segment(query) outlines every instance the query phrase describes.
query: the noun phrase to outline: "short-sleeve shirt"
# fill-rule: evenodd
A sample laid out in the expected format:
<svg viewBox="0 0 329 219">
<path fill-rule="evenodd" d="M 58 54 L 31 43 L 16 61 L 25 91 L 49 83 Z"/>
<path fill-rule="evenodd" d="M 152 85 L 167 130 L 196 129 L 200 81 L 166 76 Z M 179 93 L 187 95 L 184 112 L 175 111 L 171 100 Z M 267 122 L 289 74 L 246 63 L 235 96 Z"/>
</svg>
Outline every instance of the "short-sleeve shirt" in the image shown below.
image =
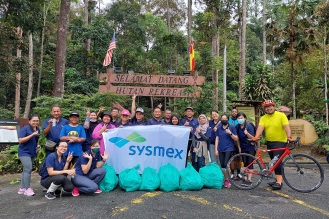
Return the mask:
<svg viewBox="0 0 329 219">
<path fill-rule="evenodd" d="M 191 131 L 190 134 L 189 139 L 192 139 L 193 133 L 195 133 L 196 129 L 199 125 L 199 123 L 197 119 L 193 118 L 190 120 L 186 118 L 185 118 L 181 120 L 180 123 L 181 126 L 185 126 L 184 125 L 187 120 L 189 123 L 189 127 L 192 127 L 193 129 L 192 133 Z"/>
<path fill-rule="evenodd" d="M 87 174 L 85 174 L 83 173 L 81 165 L 86 165 L 89 161 L 89 159 L 82 156 L 84 155 L 81 154 L 76 163 L 75 168 L 76 174 L 84 176 L 87 176 L 90 172 L 96 168 L 96 163 L 102 161 L 102 158 L 99 152 L 95 154 L 95 157 L 92 157 L 92 162 L 89 170 Z M 91 152 L 90 150 L 85 153 L 91 154 Z"/>
<path fill-rule="evenodd" d="M 254 127 L 249 123 L 244 123 L 247 124 L 247 127 L 245 125 L 242 129 L 239 124 L 236 127 L 241 149 L 247 151 L 251 151 L 255 149 L 254 146 L 254 144 L 253 146 L 249 140 L 248 142 L 248 138 L 247 136 L 244 132 L 245 129 L 247 128 L 247 132 L 251 135 L 254 136 L 255 134 Z"/>
<path fill-rule="evenodd" d="M 216 135 L 214 131 L 213 132 L 213 128 L 217 125 L 216 124 L 220 122 L 220 121 L 219 119 L 217 123 L 214 122 L 214 120 L 210 120 L 209 122 L 209 126 L 210 126 L 212 131 L 211 132 L 210 142 L 211 144 L 215 144 Z"/>
<path fill-rule="evenodd" d="M 68 121 L 64 118 L 60 118 L 59 121 L 60 122 L 56 122 L 56 126 L 51 126 L 50 131 L 46 136 L 47 139 L 53 141 L 57 143 L 60 141 L 60 133 L 63 126 L 68 125 Z M 53 118 L 49 118 L 45 120 L 42 126 L 42 128 L 43 130 L 47 128 L 48 126 L 48 121 Z"/>
<path fill-rule="evenodd" d="M 120 122 L 120 118 L 115 118 L 117 119 L 110 122 L 110 123 L 115 126 L 118 127 L 117 124 L 118 123 Z"/>
<path fill-rule="evenodd" d="M 147 125 L 161 125 L 162 124 L 163 126 L 164 123 L 161 118 L 159 121 L 157 120 L 153 117 L 154 118 L 149 119 L 146 124 Z"/>
<path fill-rule="evenodd" d="M 39 136 L 34 136 L 29 140 L 23 143 L 20 143 L 19 146 L 18 151 L 18 155 L 19 157 L 23 156 L 34 157 L 36 156 L 36 148 L 38 143 L 39 137 Z M 30 135 L 35 132 L 34 131 L 33 129 L 30 125 L 26 125 L 21 129 L 19 133 L 18 138 L 22 138 L 26 137 Z M 40 136 L 40 129 L 37 126 L 36 128 Z"/>
<path fill-rule="evenodd" d="M 73 127 L 70 125 L 65 125 L 62 129 L 60 134 L 60 138 L 66 136 L 73 136 L 81 138 L 86 138 L 86 134 L 84 128 L 80 125 Z M 72 155 L 75 156 L 79 156 L 82 152 L 82 142 L 77 142 L 69 143 L 68 141 L 68 149 L 65 153 L 64 155 L 67 156 L 68 152 L 72 152 Z"/>
<path fill-rule="evenodd" d="M 54 152 L 47 156 L 46 161 L 46 166 L 47 168 L 51 167 L 56 171 L 60 171 L 64 169 L 66 162 L 66 157 L 63 155 L 62 154 L 61 161 L 60 163 L 58 160 L 58 154 L 55 152 Z M 47 169 L 44 169 L 46 170 L 42 173 L 41 180 L 41 185 L 45 179 L 49 176 Z"/>
<path fill-rule="evenodd" d="M 287 117 L 284 113 L 275 111 L 273 114 L 267 114 L 261 117 L 260 119 L 259 126 L 263 126 L 265 130 L 265 136 L 267 141 L 280 142 L 286 142 L 287 138 L 286 133 L 283 127 L 283 126 L 288 125 L 289 125 L 289 122 Z"/>
<path fill-rule="evenodd" d="M 136 116 L 136 114 L 132 119 L 131 117 L 131 121 L 130 121 L 132 126 L 142 125 L 146 124 L 145 123 L 144 119 L 138 122 Z"/>
<path fill-rule="evenodd" d="M 216 137 L 218 136 L 219 138 L 217 150 L 220 152 L 228 152 L 233 151 L 235 150 L 234 141 L 230 135 L 231 134 L 226 133 L 225 129 L 223 127 L 221 123 L 220 125 L 218 125 L 216 132 Z M 229 128 L 231 132 L 235 135 L 236 135 L 236 128 L 234 127 L 235 126 L 229 125 L 226 127 Z"/>
</svg>

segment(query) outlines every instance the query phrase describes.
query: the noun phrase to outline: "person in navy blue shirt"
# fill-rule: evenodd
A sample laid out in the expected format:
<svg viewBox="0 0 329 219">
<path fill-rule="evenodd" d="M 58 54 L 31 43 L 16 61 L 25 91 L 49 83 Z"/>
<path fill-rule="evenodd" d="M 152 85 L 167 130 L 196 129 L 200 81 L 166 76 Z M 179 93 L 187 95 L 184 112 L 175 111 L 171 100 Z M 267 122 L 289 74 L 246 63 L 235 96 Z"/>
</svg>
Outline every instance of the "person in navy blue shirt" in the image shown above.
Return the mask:
<svg viewBox="0 0 329 219">
<path fill-rule="evenodd" d="M 68 192 L 72 192 L 74 187 L 73 184 L 65 175 L 66 174 L 73 176 L 75 175 L 75 170 L 68 170 L 69 164 L 73 157 L 69 152 L 67 158 L 63 155 L 67 150 L 68 146 L 67 142 L 63 141 L 56 145 L 56 151 L 50 154 L 46 159 L 46 165 L 47 169 L 42 173 L 41 180 L 40 182 L 43 187 L 47 188 L 47 192 L 45 196 L 46 198 L 51 200 L 56 198 L 56 193 L 55 195 L 56 190 L 62 191 Z"/>
<path fill-rule="evenodd" d="M 29 125 L 24 126 L 20 131 L 18 137 L 19 146 L 18 151 L 18 155 L 21 162 L 23 166 L 23 171 L 21 177 L 21 181 L 20 188 L 17 194 L 23 194 L 27 196 L 31 196 L 35 195 L 34 191 L 30 186 L 32 167 L 34 161 L 38 151 L 38 142 L 40 134 L 40 129 L 38 128 L 39 122 L 39 116 L 35 114 L 30 116 L 29 117 Z"/>
<path fill-rule="evenodd" d="M 176 125 L 180 126 L 180 119 L 178 115 L 177 114 L 173 114 L 170 119 L 170 125 Z"/>
<path fill-rule="evenodd" d="M 229 188 L 231 185 L 226 172 L 226 168 L 229 158 L 230 160 L 231 155 L 234 150 L 234 142 L 238 140 L 238 138 L 236 134 L 236 128 L 233 126 L 228 124 L 228 115 L 224 114 L 219 118 L 221 118 L 221 122 L 216 131 L 215 148 L 216 157 L 217 156 L 219 156 L 219 159 L 222 170 L 225 177 L 224 186 L 225 187 Z"/>
<path fill-rule="evenodd" d="M 171 115 L 172 117 L 172 111 L 171 110 L 167 108 L 164 113 L 164 118 L 162 120 L 165 125 L 170 125 Z"/>
<path fill-rule="evenodd" d="M 238 139 L 239 137 L 238 143 L 241 149 L 241 153 L 245 153 L 250 154 L 255 157 L 255 151 L 257 150 L 255 147 L 255 143 L 247 140 L 253 138 L 255 134 L 254 126 L 247 122 L 246 121 L 247 118 L 245 113 L 241 112 L 240 111 L 237 115 L 237 118 L 238 124 L 236 127 L 237 133 Z M 246 186 L 247 187 L 252 185 L 251 179 L 252 175 L 248 173 L 248 177 L 243 179 L 242 186 Z M 245 167 L 252 163 L 253 159 L 250 157 L 246 157 L 242 156 Z M 253 165 L 252 164 L 249 168 L 249 169 L 253 169 Z"/>
<path fill-rule="evenodd" d="M 196 171 L 197 171 L 201 168 L 209 163 L 209 159 L 208 152 L 210 138 L 212 129 L 209 126 L 207 117 L 203 114 L 202 113 L 199 117 L 199 124 L 201 124 L 197 127 L 192 139 L 192 144 L 191 148 L 192 154 L 192 164 Z"/>
<path fill-rule="evenodd" d="M 144 125 L 145 124 L 144 117 L 144 109 L 140 107 L 139 106 L 136 110 L 136 105 L 135 101 L 137 97 L 135 93 L 132 98 L 131 115 L 131 119 L 130 121 L 132 126 L 140 125 Z"/>
<path fill-rule="evenodd" d="M 80 125 L 79 124 L 79 114 L 76 112 L 72 112 L 69 117 L 69 119 L 70 123 L 62 128 L 60 135 L 60 140 L 69 142 L 68 143 L 68 151 L 64 154 L 66 157 L 69 151 L 73 155 L 73 159 L 72 159 L 71 163 L 73 166 L 83 151 L 82 149 L 82 145 L 85 140 L 86 140 L 86 136 L 84 128 Z"/>
<path fill-rule="evenodd" d="M 48 141 L 49 140 L 50 140 L 56 143 L 58 143 L 60 140 L 60 134 L 62 127 L 68 124 L 68 121 L 64 118 L 60 117 L 62 112 L 59 106 L 57 105 L 53 105 L 50 113 L 52 117 L 45 120 L 42 126 L 44 136 L 45 135 Z M 46 156 L 47 156 L 54 151 L 49 150 L 46 149 Z M 54 120 L 56 120 L 55 124 L 54 125 Z"/>
<path fill-rule="evenodd" d="M 209 125 L 211 128 L 212 129 L 211 134 L 210 141 L 209 152 L 211 160 L 211 162 L 217 162 L 215 151 L 215 146 L 216 132 L 217 128 L 220 123 L 218 111 L 216 110 L 212 110 L 211 112 L 211 116 L 212 120 L 209 121 Z"/>
<path fill-rule="evenodd" d="M 129 118 L 130 114 L 129 110 L 125 109 L 123 111 L 122 109 L 121 116 L 121 120 L 120 118 L 119 122 L 116 123 L 116 127 L 121 128 L 128 126 L 131 126 L 131 123 Z"/>
<path fill-rule="evenodd" d="M 188 126 L 191 127 L 190 136 L 189 134 L 189 139 L 187 147 L 186 162 L 187 165 L 187 159 L 192 143 L 192 139 L 194 132 L 195 134 L 196 129 L 199 125 L 199 123 L 197 119 L 193 118 L 194 114 L 194 111 L 192 107 L 186 107 L 185 112 L 186 118 L 185 118 L 180 121 L 180 125 L 184 126 Z"/>
<path fill-rule="evenodd" d="M 161 109 L 159 107 L 155 107 L 153 111 L 153 118 L 149 119 L 146 124 L 147 125 L 163 125 L 164 123 L 161 118 L 161 113 L 162 115 Z"/>
<path fill-rule="evenodd" d="M 98 140 L 92 140 L 90 145 L 90 149 L 88 152 L 84 152 L 79 158 L 75 166 L 75 170 L 76 174 L 72 180 L 74 187 L 72 194 L 74 196 L 78 196 L 80 195 L 79 191 L 86 193 L 101 193 L 101 190 L 99 190 L 98 185 L 104 177 L 106 172 L 105 168 L 102 168 L 103 164 L 105 163 L 109 156 L 109 154 L 105 151 L 103 156 L 99 153 L 100 145 Z"/>
</svg>

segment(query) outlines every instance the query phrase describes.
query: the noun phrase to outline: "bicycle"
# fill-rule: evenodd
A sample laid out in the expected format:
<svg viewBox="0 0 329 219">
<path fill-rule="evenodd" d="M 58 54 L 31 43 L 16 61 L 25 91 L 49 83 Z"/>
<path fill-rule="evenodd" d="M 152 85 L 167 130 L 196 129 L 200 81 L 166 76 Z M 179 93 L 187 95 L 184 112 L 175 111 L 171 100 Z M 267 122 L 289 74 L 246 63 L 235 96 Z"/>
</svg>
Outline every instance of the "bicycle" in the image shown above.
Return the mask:
<svg viewBox="0 0 329 219">
<path fill-rule="evenodd" d="M 305 193 L 314 191 L 322 185 L 324 178 L 324 172 L 319 162 L 311 156 L 306 154 L 292 154 L 291 152 L 295 147 L 300 146 L 300 139 L 299 137 L 294 140 L 287 142 L 286 147 L 273 149 L 258 149 L 256 152 L 256 157 L 252 155 L 245 153 L 236 154 L 228 161 L 226 170 L 229 175 L 231 172 L 230 165 L 236 157 L 241 157 L 244 162 L 248 156 L 253 161 L 245 167 L 242 167 L 240 173 L 244 178 L 252 176 L 252 181 L 251 185 L 241 185 L 239 181 L 232 179 L 230 179 L 231 184 L 240 189 L 245 190 L 250 190 L 259 186 L 263 179 L 269 180 L 274 178 L 273 173 L 279 163 L 283 161 L 282 167 L 282 176 L 285 183 L 291 188 L 296 191 Z M 271 151 L 285 151 L 272 167 L 267 168 L 261 155 L 261 153 L 268 152 Z M 293 146 L 289 148 L 288 146 L 291 142 Z M 287 155 L 288 156 L 284 161 L 283 160 Z"/>
</svg>

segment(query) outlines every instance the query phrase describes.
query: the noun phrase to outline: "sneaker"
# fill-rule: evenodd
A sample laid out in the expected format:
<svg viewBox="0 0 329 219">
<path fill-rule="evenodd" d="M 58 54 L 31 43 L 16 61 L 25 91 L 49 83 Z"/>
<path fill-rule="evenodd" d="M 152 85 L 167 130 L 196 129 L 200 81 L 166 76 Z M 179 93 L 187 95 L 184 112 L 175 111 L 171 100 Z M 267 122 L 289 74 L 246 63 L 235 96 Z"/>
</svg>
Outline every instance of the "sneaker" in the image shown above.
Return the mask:
<svg viewBox="0 0 329 219">
<path fill-rule="evenodd" d="M 277 181 L 269 181 L 271 182 L 267 182 L 267 183 L 269 186 L 273 186 L 276 182 Z"/>
<path fill-rule="evenodd" d="M 55 196 L 54 192 L 49 192 L 45 194 L 45 196 L 47 199 L 52 200 L 56 198 L 56 194 Z"/>
<path fill-rule="evenodd" d="M 240 173 L 239 174 L 238 173 L 236 177 L 238 180 L 242 180 L 243 178 L 243 177 Z"/>
<path fill-rule="evenodd" d="M 97 194 L 101 193 L 103 192 L 99 189 L 98 189 L 94 192 Z"/>
<path fill-rule="evenodd" d="M 78 188 L 76 187 L 75 186 L 72 192 L 72 196 L 76 196 L 75 197 L 80 195 L 79 192 Z"/>
<path fill-rule="evenodd" d="M 224 183 L 224 187 L 229 188 L 231 187 L 231 184 L 229 180 L 225 180 Z"/>
<path fill-rule="evenodd" d="M 248 187 L 252 185 L 252 182 L 249 180 L 243 180 L 242 184 L 241 185 L 241 186 Z"/>
<path fill-rule="evenodd" d="M 26 189 L 26 191 L 24 193 L 24 195 L 29 196 L 34 196 L 35 194 L 32 188 L 30 188 Z"/>
<path fill-rule="evenodd" d="M 275 183 L 272 185 L 272 189 L 275 190 L 280 190 L 282 186 L 282 182 L 281 184 L 277 183 Z"/>
<path fill-rule="evenodd" d="M 231 174 L 230 178 L 233 179 L 234 179 L 234 174 Z"/>
<path fill-rule="evenodd" d="M 21 188 L 18 190 L 18 194 L 24 194 L 26 190 L 25 188 Z"/>
</svg>

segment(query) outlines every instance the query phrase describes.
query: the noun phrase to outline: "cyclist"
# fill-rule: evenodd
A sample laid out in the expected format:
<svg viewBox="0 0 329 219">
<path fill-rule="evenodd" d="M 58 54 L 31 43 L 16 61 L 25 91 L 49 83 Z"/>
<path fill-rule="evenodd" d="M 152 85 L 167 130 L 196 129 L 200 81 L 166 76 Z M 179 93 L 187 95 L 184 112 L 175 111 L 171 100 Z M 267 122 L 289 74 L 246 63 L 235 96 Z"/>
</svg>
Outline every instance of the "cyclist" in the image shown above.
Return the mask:
<svg viewBox="0 0 329 219">
<path fill-rule="evenodd" d="M 265 135 L 267 142 L 267 149 L 284 148 L 287 140 L 291 140 L 291 131 L 288 120 L 285 114 L 275 110 L 275 105 L 274 101 L 270 100 L 266 100 L 261 104 L 266 114 L 260 118 L 260 121 L 257 129 L 256 134 L 253 140 L 257 141 L 264 130 L 265 130 Z M 282 185 L 282 175 L 281 171 L 282 167 L 282 163 L 280 163 L 275 170 L 276 178 L 276 182 L 271 182 L 267 183 L 272 187 L 273 190 L 277 190 L 281 189 Z M 281 156 L 284 151 L 274 151 L 268 153 L 271 159 L 277 155 Z"/>
</svg>

